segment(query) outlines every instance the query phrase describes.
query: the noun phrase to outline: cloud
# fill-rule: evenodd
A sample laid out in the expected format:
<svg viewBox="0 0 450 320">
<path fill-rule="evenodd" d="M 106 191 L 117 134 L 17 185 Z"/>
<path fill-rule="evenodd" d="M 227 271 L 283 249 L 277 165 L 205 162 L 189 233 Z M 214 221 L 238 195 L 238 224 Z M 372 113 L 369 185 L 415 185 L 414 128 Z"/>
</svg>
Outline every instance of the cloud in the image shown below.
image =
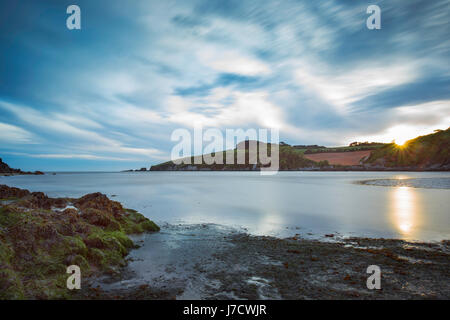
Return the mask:
<svg viewBox="0 0 450 320">
<path fill-rule="evenodd" d="M 141 148 L 128 146 L 121 142 L 105 136 L 95 131 L 79 128 L 63 120 L 73 121 L 76 120 L 83 122 L 83 117 L 74 117 L 70 116 L 66 117 L 62 117 L 57 114 L 44 114 L 28 107 L 7 102 L 0 101 L 0 107 L 13 113 L 22 121 L 42 132 L 49 132 L 52 134 L 57 134 L 61 142 L 61 147 L 67 150 L 83 152 L 87 150 L 98 153 L 123 154 L 139 156 L 142 159 L 148 159 L 154 157 L 160 157 L 164 153 L 155 148 Z M 11 126 L 5 127 L 5 129 L 12 127 L 11 133 L 8 135 L 13 137 L 26 138 L 25 131 L 21 131 Z M 90 159 L 115 159 L 108 156 L 100 156 L 92 155 Z M 96 123 L 92 121 L 87 121 L 91 126 Z M 72 153 L 63 153 L 72 155 Z"/>
<path fill-rule="evenodd" d="M 141 84 L 136 77 L 129 73 L 123 71 L 121 72 L 114 72 L 103 74 L 102 73 L 101 77 L 96 77 L 93 82 L 95 87 L 101 92 L 106 95 L 111 96 L 125 94 L 132 94 L 137 91 L 141 88 Z"/>
<path fill-rule="evenodd" d="M 399 121 L 387 120 L 386 126 L 381 131 L 364 136 L 358 137 L 358 141 L 366 141 L 389 142 L 393 140 L 400 144 L 407 140 L 414 138 L 418 136 L 433 133 L 434 130 L 439 129 L 446 130 L 450 125 L 450 99 L 443 101 L 437 101 L 416 105 L 393 108 L 387 115 L 392 119 L 402 119 Z"/>
<path fill-rule="evenodd" d="M 300 85 L 305 87 L 313 91 L 319 96 L 335 107 L 340 112 L 348 112 L 351 104 L 368 96 L 373 95 L 393 87 L 412 82 L 418 77 L 418 72 L 412 63 L 404 63 L 390 62 L 383 65 L 360 65 L 352 69 L 338 74 L 329 67 L 321 68 L 316 66 L 314 69 L 306 64 L 296 69 L 296 79 Z"/>
<path fill-rule="evenodd" d="M 83 127 L 99 129 L 103 128 L 103 126 L 97 122 L 91 119 L 77 115 L 70 114 L 54 113 L 50 115 L 52 116 L 51 117 L 58 121 L 62 121 L 74 125 L 81 127 Z"/>
<path fill-rule="evenodd" d="M 20 144 L 24 144 L 35 143 L 36 139 L 31 133 L 19 127 L 9 124 L 0 122 L 0 141 L 4 144 L 13 144 L 17 143 Z"/>
<path fill-rule="evenodd" d="M 133 161 L 136 159 L 130 158 L 124 158 L 110 157 L 100 156 L 89 154 L 34 154 L 26 153 L 10 152 L 6 152 L 6 154 L 10 154 L 15 155 L 29 157 L 33 158 L 52 159 L 72 159 L 95 160 L 100 160 L 121 161 Z"/>
<path fill-rule="evenodd" d="M 270 67 L 261 61 L 252 57 L 244 55 L 234 50 L 224 51 L 208 48 L 198 53 L 199 59 L 201 61 L 207 66 L 217 71 L 225 73 L 229 73 L 247 76 L 252 76 L 268 74 L 270 73 Z"/>
<path fill-rule="evenodd" d="M 258 88 L 258 82 L 261 81 L 261 78 L 253 76 L 245 76 L 237 74 L 231 73 L 220 73 L 216 80 L 211 83 L 207 84 L 202 84 L 197 86 L 193 86 L 181 88 L 175 88 L 174 95 L 187 96 L 205 96 L 209 95 L 212 89 L 219 87 L 232 86 L 239 87 L 241 90 L 245 88 Z"/>
<path fill-rule="evenodd" d="M 298 135 L 302 133 L 302 130 L 286 122 L 285 116 L 282 109 L 270 101 L 268 93 L 263 91 L 243 92 L 229 88 L 215 88 L 209 96 L 198 98 L 172 96 L 167 103 L 170 112 L 169 121 L 175 123 L 188 127 L 200 126 L 205 127 L 227 128 L 240 127 L 248 127 L 277 128 L 290 135 Z"/>
<path fill-rule="evenodd" d="M 40 112 L 28 107 L 7 102 L 0 101 L 0 107 L 13 113 L 21 120 L 31 126 L 44 131 L 52 131 L 56 133 L 78 138 L 85 141 L 89 141 L 104 144 L 114 144 L 113 140 L 104 137 L 93 131 L 82 129 L 64 121 L 55 119 L 50 115 L 45 115 Z"/>
<path fill-rule="evenodd" d="M 395 116 L 402 120 L 402 123 L 407 123 L 411 125 L 438 126 L 436 128 L 442 128 L 446 129 L 445 125 L 450 125 L 450 100 L 444 100 L 440 101 L 434 101 L 417 105 L 409 106 L 402 106 L 394 109 Z"/>
<path fill-rule="evenodd" d="M 138 0 L 124 6 L 121 1 L 111 0 L 106 7 L 98 2 L 81 0 L 80 5 L 89 15 L 81 32 L 70 32 L 63 27 L 57 28 L 61 20 L 58 9 L 65 13 L 64 4 L 50 5 L 24 0 L 15 9 L 2 2 L 0 9 L 16 22 L 0 29 L 0 97 L 1 123 L 15 127 L 2 128 L 2 140 L 17 141 L 14 145 L 0 144 L 0 152 L 20 152 L 44 155 L 65 156 L 81 156 L 106 163 L 115 159 L 157 162 L 171 152 L 170 134 L 175 129 L 200 124 L 221 129 L 233 128 L 280 127 L 280 138 L 289 143 L 316 143 L 326 145 L 348 143 L 360 137 L 385 139 L 402 125 L 412 132 L 421 132 L 445 123 L 447 108 L 435 105 L 449 100 L 450 71 L 447 67 L 450 50 L 448 22 L 443 13 L 448 6 L 447 0 L 426 1 L 410 0 L 382 1 L 382 30 L 368 31 L 365 25 L 367 2 L 329 0 L 317 1 L 296 0 L 276 1 L 222 1 L 198 0 L 161 2 Z M 29 12 L 46 13 L 46 19 L 37 19 Z"/>
</svg>

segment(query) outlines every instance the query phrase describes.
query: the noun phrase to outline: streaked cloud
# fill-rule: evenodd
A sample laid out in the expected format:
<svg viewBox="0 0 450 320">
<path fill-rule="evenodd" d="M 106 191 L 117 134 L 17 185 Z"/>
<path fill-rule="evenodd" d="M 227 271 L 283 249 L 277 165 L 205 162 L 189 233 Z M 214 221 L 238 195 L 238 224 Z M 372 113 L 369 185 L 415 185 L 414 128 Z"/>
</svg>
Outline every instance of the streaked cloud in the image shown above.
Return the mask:
<svg viewBox="0 0 450 320">
<path fill-rule="evenodd" d="M 199 59 L 207 66 L 217 71 L 225 73 L 249 76 L 253 76 L 270 73 L 270 68 L 265 64 L 257 59 L 245 56 L 234 51 L 229 51 L 223 52 L 220 50 L 209 50 L 199 52 Z"/>
<path fill-rule="evenodd" d="M 98 160 L 121 161 L 131 161 L 135 160 L 131 158 L 125 158 L 109 157 L 99 156 L 88 154 L 66 154 L 68 153 L 62 154 L 33 154 L 25 153 L 11 152 L 7 152 L 7 154 L 9 154 L 33 158 L 52 159 L 73 159 L 94 160 Z"/>
<path fill-rule="evenodd" d="M 411 106 L 404 106 L 392 109 L 389 116 L 393 119 L 401 119 L 401 122 L 392 120 L 387 122 L 385 128 L 383 128 L 381 132 L 371 135 L 358 137 L 359 141 L 375 141 L 390 142 L 393 140 L 401 144 L 405 141 L 422 135 L 426 135 L 432 133 L 437 129 L 446 129 L 450 127 L 450 100 L 443 101 L 437 101 Z"/>
<path fill-rule="evenodd" d="M 4 144 L 27 144 L 32 143 L 36 138 L 29 132 L 19 127 L 9 124 L 0 122 L 0 141 Z"/>
<path fill-rule="evenodd" d="M 315 65 L 304 64 L 297 69 L 296 74 L 296 78 L 300 85 L 313 91 L 319 95 L 319 97 L 325 99 L 330 105 L 335 106 L 338 111 L 343 112 L 350 111 L 351 104 L 368 96 L 377 94 L 387 89 L 397 86 L 413 82 L 418 76 L 418 72 L 412 63 L 407 64 L 399 62 L 387 62 L 373 66 L 367 63 L 364 65 L 359 65 L 350 70 L 340 73 L 335 73 L 335 67 L 329 66 L 323 70 Z"/>
</svg>

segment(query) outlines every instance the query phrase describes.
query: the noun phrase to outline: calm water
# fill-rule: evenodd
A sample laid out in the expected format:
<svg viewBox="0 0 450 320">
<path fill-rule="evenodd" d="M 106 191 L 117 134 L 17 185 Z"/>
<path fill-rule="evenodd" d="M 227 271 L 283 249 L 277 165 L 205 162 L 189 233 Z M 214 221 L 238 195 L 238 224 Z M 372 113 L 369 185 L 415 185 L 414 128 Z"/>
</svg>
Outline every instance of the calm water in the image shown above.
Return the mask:
<svg viewBox="0 0 450 320">
<path fill-rule="evenodd" d="M 112 199 L 122 202 L 124 206 L 138 210 L 161 225 L 212 223 L 246 230 L 251 233 L 260 235 L 291 236 L 298 234 L 306 237 L 319 238 L 329 233 L 346 236 L 388 237 L 412 240 L 441 240 L 450 238 L 450 173 L 316 172 L 281 172 L 274 176 L 261 176 L 256 172 L 150 172 L 144 173 L 59 173 L 55 175 L 0 177 L 0 183 L 46 193 L 50 196 L 63 196 L 78 197 L 87 193 L 99 191 L 109 196 L 116 195 Z M 369 186 L 355 183 L 363 180 L 378 180 Z M 398 179 L 413 179 L 402 183 L 394 183 Z"/>
</svg>

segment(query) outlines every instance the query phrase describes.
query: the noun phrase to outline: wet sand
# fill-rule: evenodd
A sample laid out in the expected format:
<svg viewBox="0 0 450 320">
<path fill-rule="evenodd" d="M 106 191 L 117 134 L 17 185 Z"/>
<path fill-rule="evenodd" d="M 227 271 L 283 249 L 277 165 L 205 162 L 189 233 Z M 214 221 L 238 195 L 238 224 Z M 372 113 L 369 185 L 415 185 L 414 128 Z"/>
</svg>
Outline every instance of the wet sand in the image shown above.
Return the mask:
<svg viewBox="0 0 450 320">
<path fill-rule="evenodd" d="M 163 225 L 160 233 L 137 236 L 132 239 L 141 246 L 128 255 L 128 266 L 118 274 L 98 279 L 91 279 L 86 282 L 78 298 L 105 299 L 450 299 L 449 241 L 431 243 L 411 243 L 398 240 L 354 238 L 343 239 L 335 235 L 324 236 L 321 241 L 308 239 L 300 234 L 284 240 L 272 237 L 250 236 L 243 231 L 212 224 L 194 225 Z M 378 265 L 381 269 L 381 290 L 367 290 L 366 282 L 368 275 L 366 271 L 369 265 Z"/>
</svg>

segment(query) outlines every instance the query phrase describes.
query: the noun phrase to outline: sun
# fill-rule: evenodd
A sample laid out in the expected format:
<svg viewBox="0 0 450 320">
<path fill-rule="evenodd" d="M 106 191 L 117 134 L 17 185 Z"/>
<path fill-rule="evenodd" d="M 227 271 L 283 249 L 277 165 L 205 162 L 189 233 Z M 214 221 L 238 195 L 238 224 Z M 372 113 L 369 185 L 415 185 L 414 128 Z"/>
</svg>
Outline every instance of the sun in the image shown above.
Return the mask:
<svg viewBox="0 0 450 320">
<path fill-rule="evenodd" d="M 405 138 L 401 138 L 399 139 L 395 139 L 394 141 L 396 145 L 400 147 L 404 147 L 406 144 L 406 142 L 410 139 Z"/>
<path fill-rule="evenodd" d="M 410 127 L 398 126 L 394 128 L 392 128 L 392 136 L 395 137 L 394 140 L 395 144 L 400 147 L 404 147 L 408 140 L 409 140 L 414 136 Z"/>
</svg>

